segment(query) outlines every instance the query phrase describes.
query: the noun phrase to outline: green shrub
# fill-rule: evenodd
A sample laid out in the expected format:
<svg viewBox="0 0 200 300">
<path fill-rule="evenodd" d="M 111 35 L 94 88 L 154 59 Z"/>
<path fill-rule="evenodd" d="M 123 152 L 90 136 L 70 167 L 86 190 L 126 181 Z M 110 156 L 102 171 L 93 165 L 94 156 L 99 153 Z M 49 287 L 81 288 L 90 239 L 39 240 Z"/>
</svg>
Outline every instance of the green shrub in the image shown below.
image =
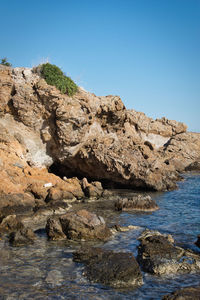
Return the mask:
<svg viewBox="0 0 200 300">
<path fill-rule="evenodd" d="M 2 58 L 1 61 L 1 65 L 3 65 L 11 67 L 13 65 L 8 62 L 6 57 L 4 58 Z"/>
<path fill-rule="evenodd" d="M 60 93 L 67 94 L 70 96 L 72 96 L 77 92 L 78 88 L 76 84 L 74 82 L 70 77 L 65 76 L 61 69 L 55 65 L 49 64 L 51 63 L 45 63 L 47 64 L 42 64 L 41 68 L 41 72 L 40 70 L 42 76 L 46 81 L 49 85 L 53 85 L 54 86 L 62 92 Z"/>
</svg>

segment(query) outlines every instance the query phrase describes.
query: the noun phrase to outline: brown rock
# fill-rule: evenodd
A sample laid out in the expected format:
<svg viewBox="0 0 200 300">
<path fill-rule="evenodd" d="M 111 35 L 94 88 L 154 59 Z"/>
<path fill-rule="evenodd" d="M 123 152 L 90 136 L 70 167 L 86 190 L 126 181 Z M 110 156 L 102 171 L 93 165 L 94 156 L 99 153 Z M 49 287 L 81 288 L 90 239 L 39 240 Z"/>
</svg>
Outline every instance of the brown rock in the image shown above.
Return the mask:
<svg viewBox="0 0 200 300">
<path fill-rule="evenodd" d="M 49 218 L 47 221 L 46 227 L 46 231 L 49 239 L 52 240 L 61 240 L 66 239 L 66 235 L 63 233 L 62 226 L 59 219 L 57 218 Z"/>
<path fill-rule="evenodd" d="M 16 215 L 9 215 L 4 218 L 3 219 L 0 224 L 0 231 L 4 233 L 6 232 L 10 232 L 22 229 L 24 227 L 20 220 L 19 219 Z"/>
<path fill-rule="evenodd" d="M 176 188 L 175 182 L 180 178 L 176 171 L 182 171 L 191 164 L 199 160 L 200 139 L 198 134 L 186 132 L 186 125 L 175 121 L 171 121 L 164 118 L 156 120 L 149 118 L 142 113 L 131 110 L 126 110 L 124 104 L 118 96 L 98 97 L 81 89 L 71 98 L 60 93 L 55 87 L 47 85 L 43 79 L 31 69 L 23 68 L 10 69 L 5 67 L 0 67 L 0 110 L 1 114 L 0 123 L 0 193 L 24 193 L 32 186 L 32 191 L 35 196 L 44 199 L 46 191 L 40 188 L 36 191 L 35 182 L 41 181 L 41 185 L 50 182 L 59 189 L 73 194 L 77 198 L 84 197 L 80 182 L 73 180 L 67 179 L 68 185 L 63 188 L 64 181 L 57 176 L 48 173 L 48 168 L 57 163 L 56 174 L 67 177 L 77 176 L 89 178 L 118 186 L 128 186 L 132 188 L 156 190 L 166 190 Z M 98 197 L 99 193 L 94 185 L 87 188 L 92 197 Z"/>
<path fill-rule="evenodd" d="M 13 232 L 10 234 L 9 241 L 12 246 L 23 246 L 29 244 L 33 244 L 36 237 L 33 231 L 29 228 L 26 228 L 24 227 L 15 232 Z"/>
<path fill-rule="evenodd" d="M 93 198 L 98 198 L 102 196 L 103 190 L 102 186 L 100 182 L 96 181 L 97 182 L 91 182 L 91 184 L 84 182 L 83 182 L 82 186 L 83 184 L 83 189 L 86 197 Z"/>
<path fill-rule="evenodd" d="M 52 216 L 47 222 L 46 230 L 48 235 L 50 239 L 59 239 L 64 237 L 63 232 L 66 238 L 72 240 L 107 240 L 111 236 L 111 232 L 106 225 L 104 219 L 101 217 L 89 212 L 85 210 L 81 210 L 76 213 L 74 212 L 68 212 L 67 214 L 63 215 L 58 219 Z M 62 232 L 61 230 L 62 227 Z M 55 231 L 55 236 L 54 234 Z"/>
</svg>

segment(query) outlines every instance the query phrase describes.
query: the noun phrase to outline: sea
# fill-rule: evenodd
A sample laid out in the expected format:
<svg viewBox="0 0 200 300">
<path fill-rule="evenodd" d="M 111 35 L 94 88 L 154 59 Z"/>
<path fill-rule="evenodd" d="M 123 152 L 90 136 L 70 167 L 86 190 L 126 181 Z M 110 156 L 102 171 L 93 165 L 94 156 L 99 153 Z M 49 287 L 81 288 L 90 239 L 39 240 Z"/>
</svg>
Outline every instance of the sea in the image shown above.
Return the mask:
<svg viewBox="0 0 200 300">
<path fill-rule="evenodd" d="M 64 241 L 48 241 L 44 230 L 42 228 L 36 231 L 37 237 L 35 244 L 22 247 L 11 247 L 7 240 L 0 240 L 0 299 L 10 300 L 23 299 L 39 299 L 43 300 L 48 299 L 96 299 L 111 299 L 115 300 L 120 299 L 162 299 L 162 296 L 181 288 L 193 285 L 200 285 L 200 273 L 179 275 L 157 276 L 146 273 L 143 273 L 143 284 L 140 288 L 121 289 L 117 289 L 88 281 L 84 274 L 84 264 L 73 262 L 73 252 L 80 247 L 80 243 Z M 171 234 L 175 240 L 176 245 L 193 250 L 200 253 L 200 249 L 194 244 L 200 231 L 200 173 L 189 173 L 184 175 L 184 180 L 179 182 L 177 190 L 160 193 L 150 193 L 151 197 L 156 201 L 160 209 L 154 212 L 149 213 L 135 212 L 118 212 L 114 210 L 113 200 L 103 199 L 79 205 L 104 217 L 109 226 L 116 224 L 123 226 L 134 225 L 139 226 L 138 229 L 118 233 L 106 243 L 98 243 L 93 245 L 116 251 L 132 252 L 137 257 L 137 248 L 139 244 L 138 237 L 145 228 L 157 230 L 162 233 Z M 114 193 L 119 196 L 131 195 L 132 191 L 128 190 L 115 190 Z"/>
</svg>

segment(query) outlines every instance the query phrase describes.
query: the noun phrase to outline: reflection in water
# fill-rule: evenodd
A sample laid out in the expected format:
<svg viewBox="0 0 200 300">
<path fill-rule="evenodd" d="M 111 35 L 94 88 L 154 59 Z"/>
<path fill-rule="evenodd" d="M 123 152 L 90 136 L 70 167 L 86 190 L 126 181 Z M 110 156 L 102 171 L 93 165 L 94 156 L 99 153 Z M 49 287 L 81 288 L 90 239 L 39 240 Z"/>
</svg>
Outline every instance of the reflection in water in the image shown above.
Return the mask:
<svg viewBox="0 0 200 300">
<path fill-rule="evenodd" d="M 61 242 L 48 242 L 45 235 L 42 231 L 37 233 L 38 237 L 35 244 L 27 247 L 15 248 L 10 247 L 7 241 L 0 241 L 0 299 L 75 299 L 161 299 L 162 295 L 181 287 L 198 284 L 200 280 L 200 274 L 193 274 L 177 276 L 159 277 L 147 274 L 143 274 L 144 278 L 144 285 L 135 290 L 117 290 L 97 284 L 90 283 L 82 274 L 84 265 L 72 262 L 72 252 L 79 247 L 78 243 L 71 244 L 67 241 Z M 110 226 L 117 223 L 124 226 L 133 225 L 141 226 L 142 228 L 138 230 L 134 230 L 117 234 L 113 239 L 104 244 L 97 244 L 107 249 L 112 249 L 116 251 L 132 251 L 136 256 L 138 243 L 137 238 L 143 228 L 157 229 L 163 233 L 168 233 L 172 234 L 178 245 L 189 247 L 198 252 L 198 248 L 193 244 L 200 231 L 200 175 L 187 175 L 185 181 L 179 184 L 180 189 L 175 191 L 163 193 L 159 193 L 151 194 L 161 209 L 151 213 L 123 213 L 115 212 L 113 208 L 113 201 L 101 201 L 84 204 L 84 207 L 101 215 L 105 218 Z"/>
</svg>

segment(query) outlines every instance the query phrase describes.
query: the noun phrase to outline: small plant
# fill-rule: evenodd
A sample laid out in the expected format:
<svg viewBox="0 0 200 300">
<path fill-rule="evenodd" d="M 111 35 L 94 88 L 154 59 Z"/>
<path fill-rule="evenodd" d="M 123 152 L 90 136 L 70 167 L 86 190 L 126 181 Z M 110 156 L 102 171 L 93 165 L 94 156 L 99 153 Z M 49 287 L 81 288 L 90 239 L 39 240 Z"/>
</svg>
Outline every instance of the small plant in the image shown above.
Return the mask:
<svg viewBox="0 0 200 300">
<path fill-rule="evenodd" d="M 61 69 L 55 65 L 49 64 L 51 63 L 45 63 L 47 64 L 42 64 L 41 67 L 40 71 L 42 76 L 46 81 L 49 85 L 53 85 L 54 86 L 62 92 L 60 93 L 67 94 L 70 96 L 72 96 L 77 92 L 78 88 L 76 84 L 74 82 L 70 77 L 65 76 Z"/>
<path fill-rule="evenodd" d="M 4 58 L 2 58 L 1 61 L 1 65 L 2 65 L 10 67 L 13 65 L 8 62 L 6 57 Z"/>
</svg>

